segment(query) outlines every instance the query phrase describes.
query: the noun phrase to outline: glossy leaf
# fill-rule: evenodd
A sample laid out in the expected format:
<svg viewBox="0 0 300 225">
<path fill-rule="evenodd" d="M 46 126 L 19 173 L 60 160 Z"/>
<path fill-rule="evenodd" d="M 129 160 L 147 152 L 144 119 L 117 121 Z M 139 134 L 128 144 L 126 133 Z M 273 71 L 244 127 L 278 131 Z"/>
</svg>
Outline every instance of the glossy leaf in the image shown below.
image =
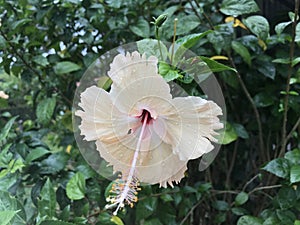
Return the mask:
<svg viewBox="0 0 300 225">
<path fill-rule="evenodd" d="M 235 200 L 235 204 L 238 206 L 242 205 L 247 202 L 249 198 L 248 194 L 244 192 L 240 192 L 236 197 Z"/>
<path fill-rule="evenodd" d="M 280 23 L 275 26 L 275 31 L 278 35 L 282 33 L 286 27 L 292 23 L 291 21 L 287 22 L 284 22 Z"/>
<path fill-rule="evenodd" d="M 283 158 L 278 158 L 271 161 L 265 165 L 262 169 L 267 171 L 281 178 L 288 178 L 289 176 L 290 166 L 288 160 Z"/>
<path fill-rule="evenodd" d="M 290 181 L 291 183 L 295 183 L 300 182 L 300 165 L 295 165 L 291 167 L 290 174 Z"/>
<path fill-rule="evenodd" d="M 85 179 L 82 173 L 78 172 L 68 181 L 66 188 L 66 192 L 68 197 L 73 200 L 77 200 L 81 199 L 85 197 L 86 186 Z"/>
<path fill-rule="evenodd" d="M 235 17 L 240 15 L 247 14 L 255 12 L 257 12 L 259 9 L 255 1 L 253 0 L 224 0 L 222 3 L 220 10 L 220 11 L 226 15 L 231 16 L 235 16 Z"/>
<path fill-rule="evenodd" d="M 253 33 L 258 37 L 263 40 L 265 40 L 268 38 L 270 30 L 269 24 L 267 20 L 267 19 L 262 16 L 256 15 L 248 17 L 247 18 L 243 20 L 243 22 L 247 27 Z"/>
<path fill-rule="evenodd" d="M 256 217 L 245 215 L 247 216 L 244 216 L 240 217 L 237 223 L 237 225 L 263 225 L 263 221 L 260 219 Z"/>
<path fill-rule="evenodd" d="M 178 39 L 177 41 L 176 39 L 176 44 L 177 44 L 184 47 L 184 48 L 188 49 L 192 47 L 201 39 L 213 31 L 209 30 L 202 33 L 191 34 Z"/>
<path fill-rule="evenodd" d="M 232 47 L 235 52 L 241 56 L 246 63 L 247 63 L 250 67 L 252 63 L 251 62 L 251 56 L 247 48 L 241 43 L 237 41 L 233 41 L 231 44 Z"/>
<path fill-rule="evenodd" d="M 212 72 L 218 72 L 227 71 L 227 70 L 236 72 L 236 70 L 235 69 L 225 65 L 216 61 L 203 56 L 199 56 L 200 59 L 204 61 Z"/>
<path fill-rule="evenodd" d="M 238 136 L 236 132 L 236 131 L 231 124 L 227 123 L 226 124 L 225 128 L 226 127 L 224 136 L 222 142 L 223 145 L 229 144 L 230 143 L 236 140 L 237 140 Z"/>
</svg>

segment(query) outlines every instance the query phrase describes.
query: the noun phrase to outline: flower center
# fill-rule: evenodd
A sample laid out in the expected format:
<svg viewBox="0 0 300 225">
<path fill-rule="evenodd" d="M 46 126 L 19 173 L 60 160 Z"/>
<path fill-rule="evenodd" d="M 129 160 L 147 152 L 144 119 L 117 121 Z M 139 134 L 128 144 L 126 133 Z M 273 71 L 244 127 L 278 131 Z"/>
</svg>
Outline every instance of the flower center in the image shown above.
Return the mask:
<svg viewBox="0 0 300 225">
<path fill-rule="evenodd" d="M 142 113 L 139 117 L 141 118 L 141 123 L 144 123 L 145 118 L 146 120 L 146 124 L 149 124 L 153 119 L 150 112 L 148 110 L 144 109 L 143 109 Z"/>
</svg>

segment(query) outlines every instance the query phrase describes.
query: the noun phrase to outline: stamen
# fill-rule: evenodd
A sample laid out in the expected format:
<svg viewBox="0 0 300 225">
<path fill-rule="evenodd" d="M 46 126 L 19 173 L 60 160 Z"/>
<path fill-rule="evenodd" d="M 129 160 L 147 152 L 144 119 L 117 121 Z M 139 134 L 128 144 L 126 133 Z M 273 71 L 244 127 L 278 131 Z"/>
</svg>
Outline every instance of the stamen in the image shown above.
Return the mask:
<svg viewBox="0 0 300 225">
<path fill-rule="evenodd" d="M 126 182 L 122 179 L 118 179 L 117 178 L 116 183 L 114 183 L 111 190 L 109 191 L 114 195 L 107 197 L 107 201 L 113 203 L 111 204 L 106 206 L 106 209 L 111 208 L 117 205 L 117 209 L 112 213 L 116 216 L 119 209 L 124 207 L 125 203 L 131 207 L 133 207 L 133 202 L 137 202 L 138 198 L 136 197 L 137 193 L 140 190 L 139 185 L 139 181 L 134 175 L 136 165 L 138 156 L 141 146 L 142 141 L 147 123 L 148 123 L 151 118 L 150 114 L 147 110 L 143 110 L 142 117 L 142 123 L 143 123 L 136 148 L 134 154 L 131 164 L 131 166 Z"/>
</svg>

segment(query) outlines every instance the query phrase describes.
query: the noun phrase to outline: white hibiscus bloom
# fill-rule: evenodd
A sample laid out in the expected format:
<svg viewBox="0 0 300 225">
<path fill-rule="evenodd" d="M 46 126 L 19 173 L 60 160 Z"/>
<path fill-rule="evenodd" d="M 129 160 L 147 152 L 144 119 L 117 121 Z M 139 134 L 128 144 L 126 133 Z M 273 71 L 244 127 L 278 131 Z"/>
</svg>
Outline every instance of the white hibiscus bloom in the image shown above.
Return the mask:
<svg viewBox="0 0 300 225">
<path fill-rule="evenodd" d="M 108 76 L 112 79 L 113 83 L 109 92 L 95 86 L 87 88 L 81 95 L 81 101 L 79 105 L 83 110 L 75 112 L 82 120 L 79 128 L 87 141 L 96 141 L 96 145 L 101 157 L 111 164 L 114 170 L 122 172 L 122 178 L 113 189 L 115 196 L 109 199 L 113 204 L 118 206 L 115 212 L 126 203 L 130 205 L 137 200 L 136 193 L 138 186 L 138 181 L 153 184 L 159 183 L 163 187 L 169 185 L 173 187 L 173 182 L 178 183 L 184 176 L 188 160 L 195 159 L 210 151 L 214 148 L 210 141 L 215 141 L 216 130 L 220 129 L 224 126 L 219 120 L 218 116 L 223 114 L 221 108 L 213 102 L 197 97 L 182 97 L 172 98 L 169 86 L 157 70 L 158 59 L 152 55 L 147 59 L 145 55 L 141 55 L 137 52 L 117 55 L 110 66 Z"/>
</svg>

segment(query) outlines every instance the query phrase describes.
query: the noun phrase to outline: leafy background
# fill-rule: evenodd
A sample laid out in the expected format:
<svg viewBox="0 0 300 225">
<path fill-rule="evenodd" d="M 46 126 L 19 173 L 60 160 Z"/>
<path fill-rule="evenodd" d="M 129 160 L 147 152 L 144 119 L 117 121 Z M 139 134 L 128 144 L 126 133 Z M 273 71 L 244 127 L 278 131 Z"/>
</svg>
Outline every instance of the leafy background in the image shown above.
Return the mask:
<svg viewBox="0 0 300 225">
<path fill-rule="evenodd" d="M 130 0 L 117 1 L 109 0 L 18 0 L 0 0 L 0 89 L 9 95 L 8 99 L 0 98 L 1 127 L 0 142 L 0 224 L 34 224 L 49 225 L 94 224 L 105 225 L 122 224 L 165 225 L 210 224 L 269 225 L 300 225 L 300 139 L 299 135 L 300 127 L 300 83 L 299 56 L 300 27 L 298 20 L 299 0 L 295 1 L 293 8 L 272 20 L 264 18 L 255 0 L 160 1 Z M 117 216 L 112 216 L 111 212 L 104 209 L 105 199 L 110 182 L 93 171 L 86 163 L 80 154 L 73 137 L 71 107 L 76 84 L 89 65 L 98 57 L 107 51 L 122 44 L 156 37 L 152 16 L 156 17 L 167 12 L 168 18 L 158 32 L 162 40 L 173 41 L 173 21 L 177 17 L 177 42 L 190 48 L 206 62 L 216 74 L 225 96 L 227 111 L 226 133 L 221 151 L 211 166 L 204 172 L 198 172 L 199 160 L 190 161 L 187 175 L 176 188 L 159 189 L 157 185 L 143 187 L 135 208 L 127 208 Z M 195 87 L 187 80 L 182 80 L 171 68 L 168 79 L 184 84 L 192 94 Z"/>
</svg>

